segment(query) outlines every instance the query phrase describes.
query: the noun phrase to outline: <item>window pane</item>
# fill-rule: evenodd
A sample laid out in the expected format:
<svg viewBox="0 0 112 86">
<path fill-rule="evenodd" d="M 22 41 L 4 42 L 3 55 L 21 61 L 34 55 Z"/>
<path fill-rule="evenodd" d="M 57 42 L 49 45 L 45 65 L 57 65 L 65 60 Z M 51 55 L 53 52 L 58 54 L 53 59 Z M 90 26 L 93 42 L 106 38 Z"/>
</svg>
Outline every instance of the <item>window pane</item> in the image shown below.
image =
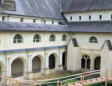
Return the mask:
<svg viewBox="0 0 112 86">
<path fill-rule="evenodd" d="M 20 35 L 16 35 L 13 40 L 13 43 L 22 43 L 22 39 Z"/>
</svg>

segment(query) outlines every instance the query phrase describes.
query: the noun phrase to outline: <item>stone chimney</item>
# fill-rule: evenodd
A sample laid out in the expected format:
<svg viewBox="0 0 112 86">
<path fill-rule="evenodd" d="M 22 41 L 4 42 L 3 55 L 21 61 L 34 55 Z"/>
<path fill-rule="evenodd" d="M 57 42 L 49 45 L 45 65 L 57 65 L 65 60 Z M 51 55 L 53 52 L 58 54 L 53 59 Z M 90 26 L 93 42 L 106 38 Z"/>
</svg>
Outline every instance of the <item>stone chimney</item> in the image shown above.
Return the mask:
<svg viewBox="0 0 112 86">
<path fill-rule="evenodd" d="M 16 4 L 15 0 L 5 0 L 3 1 L 4 5 L 3 3 L 4 7 L 3 5 L 4 10 L 11 11 L 16 11 Z"/>
</svg>

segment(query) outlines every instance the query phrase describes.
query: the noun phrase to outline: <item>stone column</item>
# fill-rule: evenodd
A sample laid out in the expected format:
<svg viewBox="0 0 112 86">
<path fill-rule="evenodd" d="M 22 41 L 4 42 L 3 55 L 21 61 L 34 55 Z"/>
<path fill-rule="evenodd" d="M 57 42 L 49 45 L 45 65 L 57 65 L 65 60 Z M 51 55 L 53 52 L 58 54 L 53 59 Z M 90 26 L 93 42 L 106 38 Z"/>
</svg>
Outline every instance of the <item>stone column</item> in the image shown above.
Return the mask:
<svg viewBox="0 0 112 86">
<path fill-rule="evenodd" d="M 91 56 L 91 66 L 90 70 L 94 70 L 94 56 Z"/>
<path fill-rule="evenodd" d="M 7 58 L 7 67 L 6 65 L 7 71 L 7 76 L 10 77 L 11 77 L 11 67 L 10 58 Z"/>
<path fill-rule="evenodd" d="M 45 57 L 44 64 L 45 62 L 44 68 L 44 72 L 46 75 L 49 74 L 49 61 L 48 52 L 47 54 L 46 50 L 44 50 Z"/>
<path fill-rule="evenodd" d="M 32 60 L 30 54 L 29 56 L 29 51 L 26 52 L 27 58 L 26 66 L 27 68 L 26 74 L 27 72 L 27 77 L 28 79 L 32 79 L 33 78 L 32 73 Z"/>
<path fill-rule="evenodd" d="M 58 70 L 61 71 L 63 70 L 62 59 L 62 53 L 59 48 L 59 52 L 58 61 L 59 59 L 58 67 L 59 65 Z"/>
<path fill-rule="evenodd" d="M 11 67 L 10 58 L 8 58 L 6 53 L 3 55 L 5 55 L 6 67 L 6 76 L 11 77 Z"/>
<path fill-rule="evenodd" d="M 6 71 L 5 76 L 10 77 L 11 77 L 11 65 L 10 58 L 8 58 L 6 53 L 4 53 L 5 59 L 5 64 L 6 68 L 5 66 L 6 70 L 5 68 Z M 8 84 L 7 80 L 4 78 L 2 78 L 3 85 L 6 86 L 4 85 Z"/>
<path fill-rule="evenodd" d="M 87 70 L 87 58 L 85 58 L 85 70 Z"/>
<path fill-rule="evenodd" d="M 24 78 L 28 79 L 28 74 L 29 76 L 28 71 L 28 63 L 27 60 L 25 64 L 24 62 Z"/>
</svg>

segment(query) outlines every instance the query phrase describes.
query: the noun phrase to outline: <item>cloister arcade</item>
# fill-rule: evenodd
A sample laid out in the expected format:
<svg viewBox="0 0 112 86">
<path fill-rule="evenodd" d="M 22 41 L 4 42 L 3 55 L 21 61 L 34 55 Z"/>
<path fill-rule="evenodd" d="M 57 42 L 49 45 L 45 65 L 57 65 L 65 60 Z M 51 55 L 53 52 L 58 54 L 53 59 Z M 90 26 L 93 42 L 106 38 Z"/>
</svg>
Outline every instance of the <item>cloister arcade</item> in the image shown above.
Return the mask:
<svg viewBox="0 0 112 86">
<path fill-rule="evenodd" d="M 67 55 L 66 51 L 63 51 L 59 54 L 56 53 L 58 52 L 53 52 L 55 51 L 51 52 L 48 55 L 47 53 L 47 57 L 44 57 L 44 55 L 38 55 L 40 54 L 36 55 L 37 54 L 33 55 L 30 55 L 30 57 L 17 57 L 9 60 L 11 61 L 9 62 L 10 64 L 8 68 L 10 68 L 9 74 L 10 73 L 11 73 L 11 77 L 25 77 L 29 72 L 33 74 L 38 73 L 45 73 L 44 71 L 47 66 L 45 65 L 48 65 L 48 69 L 49 71 L 52 70 L 59 70 L 59 65 L 63 65 L 62 66 L 63 69 L 61 70 L 67 70 Z M 94 60 L 88 55 L 83 55 L 81 59 L 81 68 L 88 70 L 92 69 L 91 68 L 91 65 L 93 61 L 94 70 L 99 70 L 100 68 L 101 61 L 101 57 L 100 56 L 96 56 L 94 59 Z M 3 75 L 3 72 L 7 70 L 4 70 L 5 66 L 4 68 L 2 64 L 0 64 L 0 75 Z"/>
<path fill-rule="evenodd" d="M 92 69 L 96 70 L 100 70 L 101 58 L 100 56 L 95 57 L 95 58 L 92 63 L 90 56 L 86 55 L 83 55 L 81 61 L 81 68 L 86 70 L 90 70 L 91 69 L 91 65 L 94 65 L 94 68 Z"/>
<path fill-rule="evenodd" d="M 41 68 L 42 62 L 41 57 L 37 56 L 33 58 L 32 63 L 32 72 L 35 73 L 41 72 Z"/>
<path fill-rule="evenodd" d="M 7 55 L 4 59 L 0 59 L 0 60 L 4 60 L 0 62 L 0 76 L 4 76 L 4 74 L 6 75 L 7 73 L 7 76 L 15 78 L 18 77 L 25 77 L 25 78 L 27 77 L 28 78 L 32 76 L 34 75 L 32 74 L 38 74 L 36 73 L 40 74 L 42 73 L 46 74 L 46 70 L 49 70 L 49 72 L 49 73 L 53 71 L 50 71 L 51 70 L 56 70 L 54 71 L 60 70 L 64 70 L 62 69 L 66 67 L 66 58 L 65 49 L 62 49 L 62 51 L 60 51 L 60 54 L 58 50 L 54 50 L 49 52 L 46 54 L 45 55 L 43 51 L 41 51 L 36 54 L 36 52 L 30 53 L 31 54 L 25 53 L 19 53 Z M 6 67 L 2 65 L 7 65 L 7 67 Z M 61 66 L 63 68 L 60 68 L 60 64 Z M 6 58 L 8 59 L 5 59 Z"/>
<path fill-rule="evenodd" d="M 24 74 L 24 63 L 21 59 L 17 58 L 19 59 L 14 60 L 12 64 L 11 65 L 11 74 L 13 77 L 17 77 L 25 75 Z"/>
<path fill-rule="evenodd" d="M 68 53 L 64 52 L 63 51 L 62 57 L 62 61 L 63 69 L 66 70 L 67 70 L 67 55 L 66 54 Z"/>
<path fill-rule="evenodd" d="M 49 69 L 55 69 L 56 63 L 56 58 L 54 54 L 51 54 L 49 57 Z"/>
</svg>

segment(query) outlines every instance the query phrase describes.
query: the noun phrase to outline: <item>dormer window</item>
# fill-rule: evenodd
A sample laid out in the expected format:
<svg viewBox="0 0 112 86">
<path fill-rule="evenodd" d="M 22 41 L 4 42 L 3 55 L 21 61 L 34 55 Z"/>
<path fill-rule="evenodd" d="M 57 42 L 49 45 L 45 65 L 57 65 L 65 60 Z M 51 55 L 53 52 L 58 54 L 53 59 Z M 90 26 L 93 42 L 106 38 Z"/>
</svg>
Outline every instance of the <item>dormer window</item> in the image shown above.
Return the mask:
<svg viewBox="0 0 112 86">
<path fill-rule="evenodd" d="M 10 11 L 16 11 L 16 0 L 0 0 L 5 2 L 2 2 L 4 6 L 3 6 L 5 10 Z"/>
</svg>

